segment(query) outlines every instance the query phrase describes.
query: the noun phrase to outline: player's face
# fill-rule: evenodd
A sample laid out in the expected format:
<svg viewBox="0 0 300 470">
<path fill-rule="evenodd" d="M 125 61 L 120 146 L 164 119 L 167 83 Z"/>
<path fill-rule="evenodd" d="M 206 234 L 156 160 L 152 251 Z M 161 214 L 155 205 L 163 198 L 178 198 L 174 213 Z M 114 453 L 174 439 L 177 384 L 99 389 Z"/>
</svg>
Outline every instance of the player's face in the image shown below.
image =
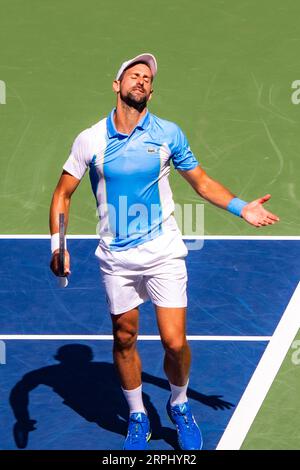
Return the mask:
<svg viewBox="0 0 300 470">
<path fill-rule="evenodd" d="M 126 70 L 123 75 L 122 80 L 119 81 L 119 90 L 121 99 L 126 102 L 130 101 L 134 105 L 145 105 L 151 97 L 152 89 L 152 74 L 150 68 L 146 64 L 140 63 L 141 64 L 136 64 Z"/>
</svg>

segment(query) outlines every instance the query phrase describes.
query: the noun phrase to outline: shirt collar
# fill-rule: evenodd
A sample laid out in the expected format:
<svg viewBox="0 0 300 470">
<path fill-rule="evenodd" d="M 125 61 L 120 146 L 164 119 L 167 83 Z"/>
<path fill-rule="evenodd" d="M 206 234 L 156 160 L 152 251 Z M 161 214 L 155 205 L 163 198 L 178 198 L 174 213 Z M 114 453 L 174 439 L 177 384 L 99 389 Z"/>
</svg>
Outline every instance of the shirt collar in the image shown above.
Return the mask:
<svg viewBox="0 0 300 470">
<path fill-rule="evenodd" d="M 108 137 L 111 138 L 118 136 L 127 137 L 129 136 L 127 134 L 123 134 L 117 131 L 114 121 L 114 116 L 116 109 L 114 107 L 107 119 L 107 129 Z M 148 110 L 147 110 L 146 114 L 141 118 L 136 127 L 137 128 L 142 129 L 146 129 L 149 123 L 150 119 L 150 114 Z"/>
</svg>

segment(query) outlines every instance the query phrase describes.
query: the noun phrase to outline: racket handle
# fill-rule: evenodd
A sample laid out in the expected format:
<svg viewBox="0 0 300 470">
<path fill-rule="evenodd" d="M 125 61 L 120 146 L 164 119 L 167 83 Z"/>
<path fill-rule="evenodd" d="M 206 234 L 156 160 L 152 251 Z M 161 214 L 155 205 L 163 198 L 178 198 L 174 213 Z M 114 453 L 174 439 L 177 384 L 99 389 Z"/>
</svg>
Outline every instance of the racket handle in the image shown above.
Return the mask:
<svg viewBox="0 0 300 470">
<path fill-rule="evenodd" d="M 65 275 L 65 277 L 60 277 L 58 278 L 59 282 L 59 286 L 60 288 L 64 288 L 68 286 L 68 279 Z"/>
</svg>

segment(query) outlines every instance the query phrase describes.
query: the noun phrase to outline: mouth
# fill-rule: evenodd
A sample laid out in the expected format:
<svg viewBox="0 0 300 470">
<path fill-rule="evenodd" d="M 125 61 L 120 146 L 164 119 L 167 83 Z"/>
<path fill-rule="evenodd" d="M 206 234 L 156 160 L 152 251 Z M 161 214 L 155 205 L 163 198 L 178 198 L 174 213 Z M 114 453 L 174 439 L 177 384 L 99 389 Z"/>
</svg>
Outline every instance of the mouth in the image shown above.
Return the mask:
<svg viewBox="0 0 300 470">
<path fill-rule="evenodd" d="M 135 88 L 131 91 L 133 91 L 141 93 L 145 93 L 145 91 L 143 89 L 139 88 Z"/>
</svg>

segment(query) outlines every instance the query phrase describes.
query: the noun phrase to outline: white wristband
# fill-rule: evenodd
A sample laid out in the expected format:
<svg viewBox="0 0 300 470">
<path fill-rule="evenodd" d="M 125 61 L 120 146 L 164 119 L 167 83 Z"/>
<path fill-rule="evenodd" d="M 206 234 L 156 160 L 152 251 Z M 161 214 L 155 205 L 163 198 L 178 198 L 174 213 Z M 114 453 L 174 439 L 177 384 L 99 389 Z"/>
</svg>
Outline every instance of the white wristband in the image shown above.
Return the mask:
<svg viewBox="0 0 300 470">
<path fill-rule="evenodd" d="M 51 252 L 53 253 L 55 250 L 59 249 L 59 233 L 54 233 L 56 234 L 51 235 Z M 65 244 L 64 248 L 67 249 L 66 237 L 64 237 L 64 244 Z"/>
</svg>

